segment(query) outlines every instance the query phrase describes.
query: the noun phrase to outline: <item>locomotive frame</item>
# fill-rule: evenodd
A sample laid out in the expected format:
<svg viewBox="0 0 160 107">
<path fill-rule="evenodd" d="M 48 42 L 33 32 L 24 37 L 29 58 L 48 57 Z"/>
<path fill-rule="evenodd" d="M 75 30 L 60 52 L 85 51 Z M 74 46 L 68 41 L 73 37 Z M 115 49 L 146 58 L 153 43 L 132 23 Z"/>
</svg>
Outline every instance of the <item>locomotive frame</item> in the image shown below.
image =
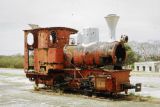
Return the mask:
<svg viewBox="0 0 160 107">
<path fill-rule="evenodd" d="M 74 61 L 75 59 L 70 60 L 72 59 L 66 58 L 71 54 L 66 54 L 64 51 L 65 46 L 73 46 L 77 47 L 74 45 L 70 45 L 69 42 L 69 38 L 71 34 L 74 34 L 78 32 L 77 30 L 71 28 L 63 27 L 52 27 L 48 28 L 40 28 L 28 30 L 24 30 L 24 70 L 26 74 L 26 77 L 30 80 L 35 82 L 36 86 L 40 85 L 38 84 L 43 84 L 48 87 L 57 88 L 63 90 L 70 90 L 83 91 L 92 93 L 96 92 L 105 93 L 117 93 L 125 91 L 127 93 L 128 89 L 132 89 L 134 88 L 136 92 L 141 91 L 141 85 L 140 83 L 134 84 L 136 85 L 131 84 L 129 79 L 130 75 L 130 69 L 122 69 L 121 65 L 117 66 L 112 69 L 104 69 L 97 66 L 93 67 L 89 65 L 84 61 L 86 57 L 78 57 L 78 60 L 82 60 L 80 59 L 83 58 L 83 63 L 85 67 L 80 66 L 75 63 Z M 28 37 L 29 33 L 33 35 L 33 44 L 28 44 Z M 115 66 L 115 61 L 114 57 L 111 57 L 112 61 L 108 63 L 104 64 L 105 65 L 111 65 Z M 97 65 L 95 61 L 95 59 L 92 64 Z M 115 43 L 120 43 L 121 45 L 121 42 L 117 42 Z M 113 48 L 112 51 L 116 51 Z M 87 56 L 88 59 L 91 56 Z M 107 58 L 111 58 L 109 57 L 104 57 Z M 101 59 L 101 56 L 97 56 L 100 57 Z M 31 55 L 29 54 L 32 53 Z M 33 56 L 32 58 L 30 57 Z"/>
</svg>

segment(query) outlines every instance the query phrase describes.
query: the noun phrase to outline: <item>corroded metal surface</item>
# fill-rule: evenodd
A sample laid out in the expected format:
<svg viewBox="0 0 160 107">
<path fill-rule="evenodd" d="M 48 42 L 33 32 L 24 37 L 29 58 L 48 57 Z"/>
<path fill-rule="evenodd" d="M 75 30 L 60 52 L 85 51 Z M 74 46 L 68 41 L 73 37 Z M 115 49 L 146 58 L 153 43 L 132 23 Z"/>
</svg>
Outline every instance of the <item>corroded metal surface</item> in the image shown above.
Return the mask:
<svg viewBox="0 0 160 107">
<path fill-rule="evenodd" d="M 40 28 L 28 30 L 24 30 L 24 68 L 26 75 L 26 77 L 35 82 L 36 85 L 40 84 L 44 84 L 45 86 L 62 89 L 66 89 L 90 92 L 103 92 L 116 93 L 126 91 L 130 88 L 135 88 L 130 83 L 129 78 L 129 74 L 131 70 L 126 70 L 122 69 L 122 65 L 126 58 L 126 51 L 124 47 L 124 41 L 117 42 L 119 41 L 111 42 L 98 42 L 86 45 L 69 45 L 69 38 L 71 34 L 77 33 L 78 31 L 70 28 L 60 27 L 52 27 L 50 28 Z M 102 69 L 99 67 L 111 65 L 112 64 L 113 68 L 109 70 Z M 31 44 L 28 43 L 29 35 L 33 35 L 33 43 Z"/>
<path fill-rule="evenodd" d="M 29 62 L 29 52 L 32 51 L 33 51 L 34 61 L 34 68 L 32 67 L 35 72 L 47 73 L 50 68 L 57 69 L 62 69 L 63 67 L 63 59 L 64 61 L 63 54 L 63 49 L 64 45 L 69 44 L 69 38 L 70 34 L 78 33 L 77 32 L 77 30 L 69 28 L 61 27 L 51 27 L 49 28 L 41 28 L 28 30 L 24 30 L 25 38 L 25 42 L 24 40 L 25 45 L 23 46 L 25 46 L 24 50 L 25 48 L 24 57 L 25 55 L 24 69 L 28 70 L 31 68 Z M 28 38 L 27 37 L 30 32 L 33 35 L 34 43 L 31 45 L 28 44 L 27 41 Z M 53 34 L 54 31 L 54 36 Z M 53 40 L 54 39 L 56 40 Z"/>
<path fill-rule="evenodd" d="M 123 64 L 126 58 L 126 51 L 123 45 L 123 43 L 116 41 L 114 42 L 97 42 L 87 45 L 83 45 L 73 46 L 69 46 L 69 45 L 64 47 L 64 52 L 68 61 L 69 61 L 77 66 L 97 66 L 95 67 L 99 66 L 110 65 L 119 64 Z"/>
</svg>

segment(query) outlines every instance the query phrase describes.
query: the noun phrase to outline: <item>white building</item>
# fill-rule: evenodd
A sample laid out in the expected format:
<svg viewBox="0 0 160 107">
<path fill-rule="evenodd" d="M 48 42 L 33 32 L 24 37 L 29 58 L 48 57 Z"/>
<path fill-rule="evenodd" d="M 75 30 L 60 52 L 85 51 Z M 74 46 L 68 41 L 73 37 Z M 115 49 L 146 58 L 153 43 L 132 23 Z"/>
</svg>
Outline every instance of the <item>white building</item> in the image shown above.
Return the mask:
<svg viewBox="0 0 160 107">
<path fill-rule="evenodd" d="M 99 40 L 99 29 L 97 28 L 84 28 L 86 29 L 82 29 L 84 30 L 78 34 L 77 39 L 77 44 L 83 44 L 81 43 L 87 44 L 93 42 L 98 42 Z"/>
<path fill-rule="evenodd" d="M 151 72 L 160 72 L 160 61 L 152 61 L 148 62 L 135 62 L 134 65 L 134 71 L 138 71 Z"/>
</svg>

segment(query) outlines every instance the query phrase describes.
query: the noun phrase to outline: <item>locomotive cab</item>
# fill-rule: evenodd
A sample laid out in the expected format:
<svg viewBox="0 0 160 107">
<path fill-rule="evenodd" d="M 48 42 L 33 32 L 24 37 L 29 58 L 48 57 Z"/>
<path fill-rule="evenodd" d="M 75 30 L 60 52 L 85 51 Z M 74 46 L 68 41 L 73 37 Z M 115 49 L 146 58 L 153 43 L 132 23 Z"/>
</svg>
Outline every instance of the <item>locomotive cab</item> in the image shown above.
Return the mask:
<svg viewBox="0 0 160 107">
<path fill-rule="evenodd" d="M 40 28 L 28 30 L 24 30 L 25 36 L 25 54 L 24 52 L 25 59 L 24 68 L 26 72 L 32 71 L 44 74 L 47 74 L 49 69 L 61 69 L 63 68 L 64 58 L 63 51 L 63 47 L 67 44 L 69 44 L 69 36 L 72 34 L 77 33 L 77 30 L 69 28 L 61 27 L 52 27 L 50 28 Z M 30 35 L 32 35 L 33 42 L 31 45 L 28 41 Z"/>
</svg>

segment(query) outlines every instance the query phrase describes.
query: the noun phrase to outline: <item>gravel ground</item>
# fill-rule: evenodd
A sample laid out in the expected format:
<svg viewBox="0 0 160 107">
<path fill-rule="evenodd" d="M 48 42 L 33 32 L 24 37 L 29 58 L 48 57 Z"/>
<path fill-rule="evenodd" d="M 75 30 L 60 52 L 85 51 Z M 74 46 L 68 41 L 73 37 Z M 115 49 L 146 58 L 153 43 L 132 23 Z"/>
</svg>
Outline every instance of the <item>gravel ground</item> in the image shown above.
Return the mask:
<svg viewBox="0 0 160 107">
<path fill-rule="evenodd" d="M 158 102 L 149 102 L 151 101 L 145 102 L 133 101 L 121 100 L 107 99 L 84 97 L 85 96 L 70 95 L 64 94 L 66 95 L 53 94 L 49 94 L 44 92 L 38 91 L 40 92 L 35 92 L 33 89 L 33 83 L 32 83 L 27 79 L 25 77 L 23 70 L 4 69 L 0 69 L 0 107 L 36 107 L 34 106 L 43 107 L 92 107 L 136 107 L 152 107 L 159 107 L 160 103 L 159 99 L 155 100 Z M 159 88 L 160 90 L 160 77 L 154 78 L 156 77 L 152 77 L 146 78 L 148 77 L 142 77 L 132 76 L 131 79 L 132 82 L 140 82 L 144 83 L 142 92 L 137 94 L 147 96 L 160 97 L 159 95 L 160 93 Z"/>
</svg>

